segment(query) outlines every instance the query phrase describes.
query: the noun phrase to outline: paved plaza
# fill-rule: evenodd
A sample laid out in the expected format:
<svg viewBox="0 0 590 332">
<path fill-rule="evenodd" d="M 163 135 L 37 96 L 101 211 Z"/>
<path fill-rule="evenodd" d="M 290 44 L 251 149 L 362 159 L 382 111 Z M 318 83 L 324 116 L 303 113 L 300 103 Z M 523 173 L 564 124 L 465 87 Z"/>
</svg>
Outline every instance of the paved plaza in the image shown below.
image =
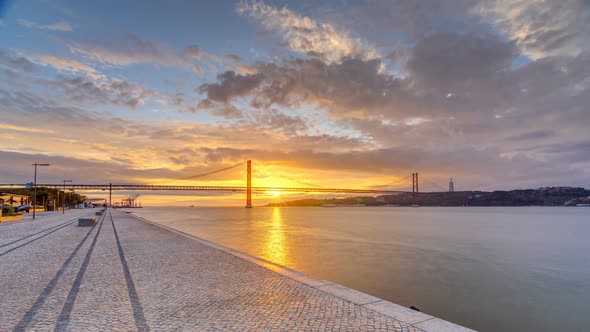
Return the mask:
<svg viewBox="0 0 590 332">
<path fill-rule="evenodd" d="M 316 279 L 245 254 L 156 225 L 120 211 L 108 209 L 93 227 L 77 227 L 77 218 L 94 215 L 95 210 L 70 210 L 64 215 L 53 212 L 39 214 L 37 219 L 0 223 L 0 331 L 179 331 L 279 331 L 290 330 L 313 331 L 459 331 L 466 330 L 456 325 L 326 281 Z"/>
</svg>

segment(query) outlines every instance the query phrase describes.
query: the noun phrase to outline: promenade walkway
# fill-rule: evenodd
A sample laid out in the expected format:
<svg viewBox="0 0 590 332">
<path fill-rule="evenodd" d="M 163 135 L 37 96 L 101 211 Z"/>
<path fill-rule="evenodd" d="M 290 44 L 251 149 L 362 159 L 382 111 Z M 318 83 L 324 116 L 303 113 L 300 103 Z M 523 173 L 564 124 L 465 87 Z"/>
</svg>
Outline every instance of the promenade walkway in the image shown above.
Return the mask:
<svg viewBox="0 0 590 332">
<path fill-rule="evenodd" d="M 251 330 L 274 331 L 292 330 L 313 331 L 461 331 L 466 329 L 441 320 L 326 281 L 318 280 L 245 254 L 164 228 L 116 210 L 107 210 L 94 227 L 77 227 L 77 217 L 94 214 L 94 210 L 72 210 L 63 215 L 55 213 L 40 215 L 38 219 L 0 224 L 0 331 L 134 331 L 170 331 L 174 330 L 199 331 Z"/>
</svg>

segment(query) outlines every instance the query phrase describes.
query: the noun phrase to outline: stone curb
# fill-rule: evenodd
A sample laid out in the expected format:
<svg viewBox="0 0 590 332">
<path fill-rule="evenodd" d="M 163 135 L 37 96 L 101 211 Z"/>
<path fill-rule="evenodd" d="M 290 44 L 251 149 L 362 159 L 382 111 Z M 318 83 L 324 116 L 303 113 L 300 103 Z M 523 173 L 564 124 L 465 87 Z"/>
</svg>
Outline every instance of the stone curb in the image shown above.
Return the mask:
<svg viewBox="0 0 590 332">
<path fill-rule="evenodd" d="M 196 241 L 213 248 L 266 268 L 279 274 L 336 297 L 363 307 L 395 319 L 401 322 L 412 326 L 421 331 L 428 332 L 468 332 L 473 330 L 426 314 L 376 297 L 332 282 L 309 276 L 303 273 L 244 252 L 239 251 L 198 237 L 157 223 L 138 216 L 131 213 L 126 214 L 140 220 Z"/>
</svg>

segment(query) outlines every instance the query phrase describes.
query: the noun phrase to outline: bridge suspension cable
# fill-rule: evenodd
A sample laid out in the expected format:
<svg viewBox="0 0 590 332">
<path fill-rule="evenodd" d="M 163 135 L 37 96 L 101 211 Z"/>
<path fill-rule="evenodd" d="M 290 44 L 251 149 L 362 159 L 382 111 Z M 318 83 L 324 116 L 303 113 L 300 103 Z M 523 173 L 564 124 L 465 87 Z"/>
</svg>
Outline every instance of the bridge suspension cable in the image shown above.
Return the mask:
<svg viewBox="0 0 590 332">
<path fill-rule="evenodd" d="M 410 187 L 411 186 L 410 181 L 410 177 L 411 179 L 412 175 L 409 175 L 405 177 L 397 180 L 397 181 L 390 183 L 382 185 L 372 186 L 374 188 L 391 188 L 395 187 L 399 185 L 404 185 L 402 188 Z"/>
<path fill-rule="evenodd" d="M 213 171 L 205 173 L 195 175 L 179 179 L 182 180 L 190 180 L 206 176 L 218 173 L 244 165 L 246 162 L 244 161 L 237 164 L 227 167 Z"/>
<path fill-rule="evenodd" d="M 403 183 L 404 181 L 408 181 L 408 182 L 405 184 L 409 186 L 409 182 L 411 176 L 412 178 L 412 175 L 409 175 L 393 183 L 387 185 L 388 187 L 390 186 L 392 187 Z"/>
<path fill-rule="evenodd" d="M 427 178 L 425 178 L 422 174 L 420 178 L 420 179 L 422 182 L 426 182 L 435 187 L 442 189 L 442 191 L 448 191 L 448 188 L 445 187 L 437 184 Z"/>
</svg>

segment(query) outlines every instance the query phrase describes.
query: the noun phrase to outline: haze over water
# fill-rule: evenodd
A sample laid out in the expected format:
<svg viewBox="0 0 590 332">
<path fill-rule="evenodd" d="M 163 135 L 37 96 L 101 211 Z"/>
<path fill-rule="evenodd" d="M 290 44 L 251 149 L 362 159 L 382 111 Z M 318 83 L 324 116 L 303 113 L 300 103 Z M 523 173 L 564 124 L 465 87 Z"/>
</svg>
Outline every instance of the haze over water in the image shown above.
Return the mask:
<svg viewBox="0 0 590 332">
<path fill-rule="evenodd" d="M 590 231 L 589 208 L 520 207 L 516 208 L 443 208 L 439 207 L 403 208 L 199 208 L 172 208 L 154 207 L 131 210 L 135 214 L 196 236 L 234 248 L 314 276 L 341 284 L 405 306 L 414 305 L 429 314 L 482 331 L 582 331 L 590 325 L 588 310 L 590 306 L 590 242 L 587 238 Z"/>
</svg>

